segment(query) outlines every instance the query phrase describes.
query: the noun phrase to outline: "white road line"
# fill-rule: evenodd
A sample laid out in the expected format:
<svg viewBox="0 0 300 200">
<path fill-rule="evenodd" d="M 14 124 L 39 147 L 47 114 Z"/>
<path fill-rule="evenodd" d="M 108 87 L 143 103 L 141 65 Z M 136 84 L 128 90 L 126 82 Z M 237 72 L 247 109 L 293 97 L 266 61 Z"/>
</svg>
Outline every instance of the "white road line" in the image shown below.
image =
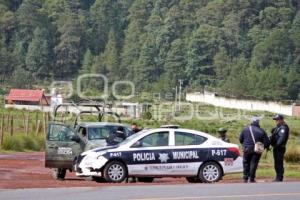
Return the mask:
<svg viewBox="0 0 300 200">
<path fill-rule="evenodd" d="M 263 193 L 261 194 L 256 194 L 250 195 L 252 194 L 246 195 L 231 195 L 213 196 L 208 196 L 190 197 L 175 197 L 157 198 L 150 198 L 132 199 L 128 199 L 131 200 L 185 200 L 202 199 L 216 199 L 216 198 L 220 199 L 225 198 L 235 198 L 252 197 L 260 197 L 285 196 L 295 196 L 300 197 L 300 193 L 277 193 L 273 194 L 269 193 Z"/>
</svg>

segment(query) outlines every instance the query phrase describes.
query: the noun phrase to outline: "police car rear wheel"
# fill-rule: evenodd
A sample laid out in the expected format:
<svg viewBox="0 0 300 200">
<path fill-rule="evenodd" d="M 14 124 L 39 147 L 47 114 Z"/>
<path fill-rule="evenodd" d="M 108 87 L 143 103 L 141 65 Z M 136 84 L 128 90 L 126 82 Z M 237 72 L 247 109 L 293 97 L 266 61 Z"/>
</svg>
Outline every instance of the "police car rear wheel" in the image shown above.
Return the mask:
<svg viewBox="0 0 300 200">
<path fill-rule="evenodd" d="M 113 162 L 108 163 L 104 169 L 104 177 L 107 182 L 119 183 L 124 181 L 124 180 L 127 176 L 127 170 L 124 164 L 120 162 L 116 161 L 111 161 Z"/>
<path fill-rule="evenodd" d="M 202 165 L 200 169 L 199 176 L 200 180 L 206 183 L 210 183 L 217 182 L 221 179 L 222 175 L 221 169 L 219 165 L 217 163 L 213 162 L 207 162 Z"/>
</svg>

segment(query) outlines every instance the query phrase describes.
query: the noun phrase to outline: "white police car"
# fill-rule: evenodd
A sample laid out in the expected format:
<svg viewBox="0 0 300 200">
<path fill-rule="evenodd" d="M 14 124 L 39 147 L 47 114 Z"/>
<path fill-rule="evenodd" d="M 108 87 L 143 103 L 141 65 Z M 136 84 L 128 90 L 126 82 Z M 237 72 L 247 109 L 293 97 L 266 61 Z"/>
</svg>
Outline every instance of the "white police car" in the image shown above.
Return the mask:
<svg viewBox="0 0 300 200">
<path fill-rule="evenodd" d="M 108 182 L 121 182 L 128 177 L 138 177 L 138 180 L 144 182 L 151 182 L 156 177 L 185 177 L 190 182 L 205 182 L 207 183 L 219 181 L 225 174 L 242 172 L 242 160 L 238 145 L 224 142 L 217 138 L 205 133 L 193 130 L 177 128 L 160 128 L 156 129 L 144 130 L 129 137 L 117 146 L 99 148 L 84 152 L 77 158 L 77 162 L 75 168 L 77 176 L 88 177 L 102 177 Z"/>
</svg>

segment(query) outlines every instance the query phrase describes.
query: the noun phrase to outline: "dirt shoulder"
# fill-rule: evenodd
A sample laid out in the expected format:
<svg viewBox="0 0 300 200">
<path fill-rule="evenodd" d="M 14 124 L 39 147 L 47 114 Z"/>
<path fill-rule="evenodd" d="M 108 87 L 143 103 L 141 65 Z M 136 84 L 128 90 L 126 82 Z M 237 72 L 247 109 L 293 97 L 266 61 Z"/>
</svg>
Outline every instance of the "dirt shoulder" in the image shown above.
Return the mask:
<svg viewBox="0 0 300 200">
<path fill-rule="evenodd" d="M 63 181 L 54 180 L 51 175 L 52 174 L 52 170 L 44 167 L 44 152 L 34 152 L 32 153 L 24 153 L 4 154 L 0 154 L 0 189 L 32 188 L 44 188 L 67 187 L 94 187 L 114 185 L 119 185 L 134 184 L 132 183 L 111 184 L 107 183 L 99 183 L 92 181 L 87 181 L 81 178 L 76 177 L 74 173 L 67 172 L 66 179 Z M 152 184 L 173 184 L 186 183 L 185 179 L 181 178 L 174 179 L 172 178 L 166 178 L 164 179 L 158 179 Z M 134 183 L 135 185 L 139 184 L 141 185 L 146 183 Z"/>
<path fill-rule="evenodd" d="M 32 188 L 44 188 L 67 187 L 95 187 L 104 186 L 119 185 L 119 186 L 131 184 L 132 185 L 142 185 L 146 184 L 149 185 L 149 183 L 123 183 L 119 184 L 99 183 L 92 181 L 87 181 L 81 178 L 76 177 L 74 173 L 67 173 L 66 180 L 62 181 L 54 180 L 51 175 L 52 174 L 52 170 L 44 167 L 44 152 L 33 152 L 31 153 L 18 153 L 0 154 L 0 189 Z M 178 184 L 187 183 L 185 178 L 165 178 L 161 179 L 156 179 L 152 184 L 156 185 L 159 184 Z M 240 178 L 233 178 L 229 176 L 224 178 L 221 182 L 226 183 L 241 182 Z M 262 182 L 271 180 L 261 180 Z"/>
</svg>

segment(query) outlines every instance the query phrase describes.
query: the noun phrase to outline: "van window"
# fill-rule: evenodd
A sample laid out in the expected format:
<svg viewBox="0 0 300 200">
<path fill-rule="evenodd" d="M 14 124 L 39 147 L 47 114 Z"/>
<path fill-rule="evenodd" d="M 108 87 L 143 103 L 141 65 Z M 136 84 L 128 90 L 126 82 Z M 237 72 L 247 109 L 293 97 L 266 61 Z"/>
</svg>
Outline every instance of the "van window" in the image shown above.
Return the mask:
<svg viewBox="0 0 300 200">
<path fill-rule="evenodd" d="M 67 142 L 71 141 L 71 137 L 75 135 L 75 134 L 72 129 L 69 128 L 63 125 L 55 124 L 51 124 L 50 126 L 49 124 L 49 129 L 48 140 L 51 141 L 63 141 Z"/>
<path fill-rule="evenodd" d="M 108 138 L 110 133 L 111 133 L 111 129 L 109 127 L 105 126 L 101 127 L 89 127 L 88 130 L 88 136 L 89 140 L 105 139 Z"/>
</svg>

